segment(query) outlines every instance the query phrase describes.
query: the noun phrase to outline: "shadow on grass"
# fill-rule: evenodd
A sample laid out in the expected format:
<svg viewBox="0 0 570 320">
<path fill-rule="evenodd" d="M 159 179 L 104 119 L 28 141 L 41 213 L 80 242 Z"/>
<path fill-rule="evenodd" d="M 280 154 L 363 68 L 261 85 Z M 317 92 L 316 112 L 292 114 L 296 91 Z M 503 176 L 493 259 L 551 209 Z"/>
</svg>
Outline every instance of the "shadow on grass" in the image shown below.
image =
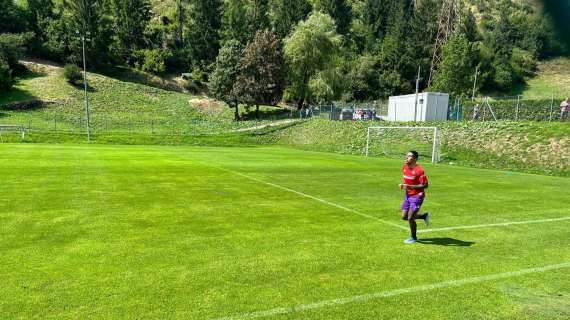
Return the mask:
<svg viewBox="0 0 570 320">
<path fill-rule="evenodd" d="M 4 105 L 6 105 L 19 102 L 37 100 L 37 97 L 36 97 L 28 91 L 27 90 L 23 90 L 17 87 L 13 87 L 10 91 L 3 93 L 0 97 L 0 107 Z"/>
<path fill-rule="evenodd" d="M 423 239 L 419 239 L 417 242 L 421 244 L 432 245 L 451 246 L 466 247 L 471 246 L 476 243 L 471 241 L 466 241 L 450 238 L 427 238 Z"/>
<path fill-rule="evenodd" d="M 80 90 L 84 90 L 84 86 L 83 81 L 82 79 L 81 81 L 76 83 L 73 83 L 67 82 L 76 89 Z M 92 92 L 97 92 L 97 90 L 89 84 L 89 81 L 87 84 L 87 92 L 94 93 Z"/>
</svg>

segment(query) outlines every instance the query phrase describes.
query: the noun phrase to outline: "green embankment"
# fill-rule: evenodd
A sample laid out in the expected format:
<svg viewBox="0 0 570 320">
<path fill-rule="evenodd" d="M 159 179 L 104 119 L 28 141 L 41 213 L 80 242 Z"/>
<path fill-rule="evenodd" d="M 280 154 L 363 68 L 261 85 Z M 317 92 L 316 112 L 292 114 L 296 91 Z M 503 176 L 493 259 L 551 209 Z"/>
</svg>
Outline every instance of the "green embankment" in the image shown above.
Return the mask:
<svg viewBox="0 0 570 320">
<path fill-rule="evenodd" d="M 230 146 L 264 144 L 278 144 L 308 150 L 354 154 L 364 154 L 366 127 L 372 124 L 367 122 L 334 122 L 320 119 L 265 128 L 269 121 L 248 121 L 234 122 L 232 110 L 214 101 L 126 82 L 95 74 L 90 74 L 90 104 L 92 112 L 92 142 L 107 144 L 152 144 Z M 441 161 L 448 163 L 486 168 L 494 168 L 557 175 L 570 176 L 570 124 L 555 122 L 501 122 L 441 122 L 429 124 L 441 128 Z M 60 68 L 39 64 L 27 63 L 33 73 L 18 82 L 14 91 L 0 96 L 0 124 L 19 124 L 26 128 L 26 142 L 59 143 L 81 143 L 85 141 L 85 131 L 82 88 L 69 85 L 60 75 Z M 1 132 L 0 142 L 15 142 L 18 138 L 17 133 Z M 22 105 L 15 107 L 13 102 L 42 101 L 42 105 Z M 235 129 L 259 126 L 257 130 L 239 132 Z M 536 81 L 543 83 L 552 77 L 543 72 L 544 76 Z M 269 118 L 276 109 L 264 110 L 264 117 Z"/>
<path fill-rule="evenodd" d="M 438 122 L 421 125 L 440 127 L 441 151 L 442 162 L 485 168 L 492 168 L 558 175 L 570 176 L 570 127 L 569 123 L 547 122 Z M 264 135 L 262 141 L 295 147 L 300 149 L 351 154 L 363 154 L 366 142 L 366 128 L 371 125 L 392 125 L 388 123 L 352 122 L 331 121 L 316 119 L 298 125 L 270 132 Z"/>
</svg>

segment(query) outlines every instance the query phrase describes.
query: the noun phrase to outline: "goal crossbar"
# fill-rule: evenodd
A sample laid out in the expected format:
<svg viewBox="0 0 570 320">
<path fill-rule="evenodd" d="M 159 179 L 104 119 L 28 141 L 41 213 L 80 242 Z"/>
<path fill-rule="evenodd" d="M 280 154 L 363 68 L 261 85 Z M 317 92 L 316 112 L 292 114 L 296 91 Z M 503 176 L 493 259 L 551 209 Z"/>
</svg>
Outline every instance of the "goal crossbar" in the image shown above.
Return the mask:
<svg viewBox="0 0 570 320">
<path fill-rule="evenodd" d="M 13 131 L 17 131 L 19 132 L 20 140 L 23 141 L 25 136 L 25 131 L 23 126 L 19 125 L 0 125 L 0 131 L 6 130 Z"/>
<path fill-rule="evenodd" d="M 417 130 L 421 129 L 422 130 L 433 130 L 432 153 L 432 163 L 436 163 L 437 161 L 436 151 L 438 131 L 438 127 L 429 127 L 407 126 L 370 126 L 367 130 L 367 138 L 365 150 L 365 154 L 368 158 L 369 154 L 370 144 L 370 134 L 371 130 L 380 129 L 378 130 L 387 129 L 398 129 Z"/>
</svg>

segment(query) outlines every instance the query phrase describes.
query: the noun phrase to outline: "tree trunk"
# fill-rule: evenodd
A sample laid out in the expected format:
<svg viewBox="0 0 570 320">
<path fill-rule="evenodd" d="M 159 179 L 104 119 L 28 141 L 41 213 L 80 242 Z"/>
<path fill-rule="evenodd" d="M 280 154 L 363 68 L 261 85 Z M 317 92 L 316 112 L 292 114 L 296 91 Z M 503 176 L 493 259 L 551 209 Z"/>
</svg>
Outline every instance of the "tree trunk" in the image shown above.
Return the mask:
<svg viewBox="0 0 570 320">
<path fill-rule="evenodd" d="M 239 121 L 239 104 L 237 103 L 236 102 L 234 106 L 235 110 L 235 121 Z"/>
<path fill-rule="evenodd" d="M 259 105 L 256 104 L 256 119 L 259 120 Z"/>
</svg>

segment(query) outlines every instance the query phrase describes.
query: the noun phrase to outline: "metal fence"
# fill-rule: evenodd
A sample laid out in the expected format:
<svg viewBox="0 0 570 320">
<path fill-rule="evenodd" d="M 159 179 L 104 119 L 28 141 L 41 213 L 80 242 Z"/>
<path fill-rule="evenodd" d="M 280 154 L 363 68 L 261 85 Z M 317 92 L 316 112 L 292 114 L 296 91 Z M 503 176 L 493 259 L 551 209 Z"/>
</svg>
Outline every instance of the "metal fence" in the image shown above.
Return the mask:
<svg viewBox="0 0 570 320">
<path fill-rule="evenodd" d="M 523 96 L 514 96 L 510 97 L 488 97 L 471 100 L 466 100 L 456 99 L 450 104 L 449 111 L 449 120 L 455 120 L 459 121 L 463 120 L 480 121 L 511 120 L 514 121 L 563 121 L 568 120 L 568 114 L 561 111 L 560 104 L 563 99 L 552 97 L 545 99 L 530 99 Z"/>
<path fill-rule="evenodd" d="M 199 119 L 181 116 L 166 116 L 162 114 L 121 114 L 91 113 L 89 124 L 90 132 L 94 134 L 132 134 L 155 135 L 206 135 L 235 132 L 241 129 L 256 128 L 272 122 L 277 119 L 238 121 L 213 119 L 209 118 Z M 0 111 L 0 125 L 14 125 L 23 127 L 28 132 L 40 131 L 52 133 L 84 134 L 88 131 L 86 117 L 82 114 L 70 113 L 53 111 L 37 112 L 22 111 L 14 112 Z"/>
</svg>

